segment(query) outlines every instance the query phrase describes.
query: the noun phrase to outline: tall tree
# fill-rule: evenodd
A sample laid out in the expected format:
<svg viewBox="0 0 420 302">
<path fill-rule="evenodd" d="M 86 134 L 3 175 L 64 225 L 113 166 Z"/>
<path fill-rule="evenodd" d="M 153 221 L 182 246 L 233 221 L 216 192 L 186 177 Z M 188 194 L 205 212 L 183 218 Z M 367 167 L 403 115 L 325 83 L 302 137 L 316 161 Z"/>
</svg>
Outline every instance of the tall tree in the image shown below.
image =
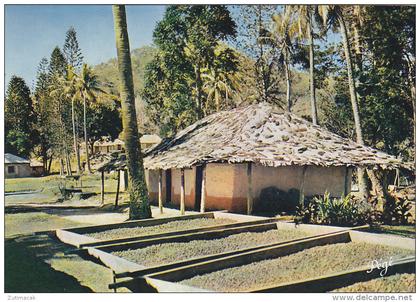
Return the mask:
<svg viewBox="0 0 420 302">
<path fill-rule="evenodd" d="M 33 148 L 34 130 L 34 126 L 35 118 L 30 91 L 28 87 L 23 79 L 14 75 L 11 78 L 8 85 L 6 93 L 4 110 L 5 124 L 5 151 L 20 156 L 28 157 Z"/>
<path fill-rule="evenodd" d="M 70 118 L 71 114 L 74 110 L 74 106 L 68 106 L 73 105 L 69 100 L 69 92 L 65 91 L 67 86 L 67 77 L 72 75 L 67 74 L 67 65 L 65 57 L 59 47 L 55 47 L 51 55 L 48 74 L 50 89 L 50 95 L 52 99 L 53 111 L 56 117 L 55 123 L 56 123 L 58 131 L 54 132 L 53 135 L 55 143 L 55 148 L 60 155 L 60 165 L 63 167 L 63 163 L 65 158 L 67 174 L 71 175 L 72 172 L 70 156 L 71 150 L 70 146 L 69 133 L 73 132 L 73 143 L 75 137 L 77 138 L 75 127 L 71 127 L 75 118 Z M 78 151 L 78 144 L 74 145 L 74 150 L 79 163 L 81 157 L 77 157 Z M 68 121 L 73 122 L 69 125 Z M 63 173 L 62 169 L 59 171 Z"/>
<path fill-rule="evenodd" d="M 292 11 L 288 9 L 285 9 L 282 14 L 277 14 L 273 16 L 273 24 L 270 37 L 272 42 L 279 48 L 281 52 L 280 61 L 284 67 L 284 71 L 286 83 L 286 91 L 287 111 L 291 112 L 292 105 L 291 92 L 291 65 L 292 57 L 293 53 L 294 43 L 297 38 L 298 32 L 297 28 L 296 23 L 293 23 L 292 16 Z"/>
<path fill-rule="evenodd" d="M 318 118 L 316 96 L 315 84 L 314 61 L 314 35 L 316 7 L 312 5 L 292 5 L 290 6 L 286 6 L 285 10 L 292 10 L 291 16 L 296 15 L 296 18 L 294 22 L 296 22 L 299 30 L 299 34 L 298 37 L 302 40 L 307 40 L 309 48 L 309 64 L 310 86 L 311 112 L 312 120 L 313 124 L 318 125 Z"/>
<path fill-rule="evenodd" d="M 346 21 L 343 12 L 343 7 L 339 5 L 324 5 L 319 7 L 320 13 L 324 20 L 324 25 L 328 23 L 333 26 L 338 23 L 342 37 L 342 40 L 346 61 L 350 99 L 353 112 L 354 123 L 356 131 L 356 141 L 360 144 L 364 144 L 363 136 L 360 118 L 358 100 L 356 90 L 354 75 L 353 63 L 349 41 Z M 364 168 L 358 168 L 358 176 L 359 188 L 363 195 L 367 195 L 366 181 L 364 175 Z"/>
<path fill-rule="evenodd" d="M 63 48 L 63 52 L 65 56 L 68 65 L 72 66 L 75 70 L 76 72 L 80 71 L 81 68 L 83 63 L 83 57 L 77 38 L 77 34 L 74 28 L 70 27 L 66 34 L 65 42 Z"/>
<path fill-rule="evenodd" d="M 86 65 L 88 64 L 83 64 L 80 75 L 76 80 L 76 92 L 78 96 L 80 96 L 83 101 L 83 122 L 86 159 L 87 166 L 90 173 L 92 172 L 91 170 L 89 154 L 89 141 L 87 127 L 87 101 L 94 101 L 98 96 L 98 94 L 106 94 L 106 92 L 100 88 L 100 84 L 96 76 L 93 72 L 91 68 Z"/>
<path fill-rule="evenodd" d="M 234 17 L 238 20 L 238 38 L 235 40 L 237 48 L 246 55 L 249 59 L 247 63 L 252 65 L 252 74 L 251 76 L 254 80 L 255 91 L 252 98 L 247 102 L 267 102 L 279 104 L 282 100 L 279 98 L 280 84 L 280 80 L 278 76 L 278 71 L 279 67 L 277 63 L 278 55 L 278 49 L 272 44 L 266 42 L 270 35 L 269 30 L 271 26 L 272 16 L 279 13 L 279 7 L 272 5 L 243 5 L 238 8 L 238 15 Z M 249 79 L 246 80 L 249 84 Z"/>
<path fill-rule="evenodd" d="M 136 117 L 134 88 L 133 81 L 130 51 L 129 41 L 127 29 L 125 5 L 113 5 L 114 24 L 118 62 L 118 67 L 120 75 L 120 90 L 122 109 L 123 132 L 127 157 L 129 177 L 130 201 L 130 219 L 151 218 L 151 210 L 148 199 L 148 192 L 146 184 L 137 123 Z"/>
<path fill-rule="evenodd" d="M 158 48 L 158 53 L 153 60 L 147 67 L 145 75 L 145 87 L 143 94 L 149 111 L 161 127 L 162 135 L 174 134 L 179 129 L 187 126 L 203 116 L 212 112 L 205 108 L 216 108 L 206 103 L 215 99 L 205 94 L 209 91 L 205 86 L 204 74 L 210 74 L 217 69 L 217 74 L 231 72 L 235 61 L 235 56 L 232 50 L 227 47 L 223 47 L 222 43 L 235 36 L 235 25 L 226 7 L 222 5 L 205 5 L 201 6 L 193 5 L 167 6 L 163 20 L 158 23 L 154 32 L 154 42 Z"/>
<path fill-rule="evenodd" d="M 47 59 L 43 58 L 40 62 L 38 68 L 34 94 L 33 96 L 34 102 L 34 109 L 36 113 L 36 121 L 37 143 L 38 146 L 36 154 L 42 158 L 44 172 L 49 173 L 50 164 L 49 166 L 47 161 L 52 159 L 52 149 L 53 145 L 52 134 L 52 126 L 51 122 L 54 117 L 52 115 L 52 109 L 51 98 L 49 94 L 49 84 L 48 69 L 49 63 Z"/>
</svg>

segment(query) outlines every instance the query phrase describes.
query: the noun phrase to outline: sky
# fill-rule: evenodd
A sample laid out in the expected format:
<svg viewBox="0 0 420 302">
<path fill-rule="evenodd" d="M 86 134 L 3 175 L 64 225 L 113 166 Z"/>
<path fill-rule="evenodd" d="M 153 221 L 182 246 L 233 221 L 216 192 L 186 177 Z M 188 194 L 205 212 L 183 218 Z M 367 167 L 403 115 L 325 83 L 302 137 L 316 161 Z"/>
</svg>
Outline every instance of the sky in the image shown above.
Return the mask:
<svg viewBox="0 0 420 302">
<path fill-rule="evenodd" d="M 12 75 L 21 76 L 32 90 L 39 62 L 44 57 L 48 58 L 55 46 L 63 47 L 66 32 L 72 25 L 77 32 L 79 45 L 85 58 L 85 62 L 92 65 L 98 64 L 116 56 L 115 38 L 113 26 L 112 5 L 5 5 L 5 79 L 7 84 Z M 151 44 L 153 31 L 156 23 L 162 19 L 165 9 L 165 5 L 126 5 L 128 29 L 131 49 Z"/>
</svg>

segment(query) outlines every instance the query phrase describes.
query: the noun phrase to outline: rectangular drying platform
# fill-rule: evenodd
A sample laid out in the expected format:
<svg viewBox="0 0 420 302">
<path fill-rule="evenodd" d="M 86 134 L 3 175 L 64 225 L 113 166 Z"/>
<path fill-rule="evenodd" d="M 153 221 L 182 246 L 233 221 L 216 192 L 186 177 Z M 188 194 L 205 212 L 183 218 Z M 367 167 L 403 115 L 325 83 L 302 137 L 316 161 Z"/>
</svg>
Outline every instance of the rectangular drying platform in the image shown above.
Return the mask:
<svg viewBox="0 0 420 302">
<path fill-rule="evenodd" d="M 261 222 L 273 220 L 262 217 L 249 216 L 237 214 L 230 214 L 223 211 L 214 212 L 191 214 L 187 215 L 162 218 L 155 218 L 100 225 L 62 229 L 56 230 L 56 236 L 63 242 L 78 248 L 127 242 L 136 240 L 163 237 L 171 235 L 178 235 L 204 231 L 223 229 L 229 227 L 257 224 Z M 99 235 L 119 230 L 122 233 L 112 237 L 107 238 Z M 150 229 L 153 227 L 159 228 L 157 232 L 141 233 L 146 228 Z M 165 226 L 168 226 L 175 223 L 177 227 L 174 231 L 173 227 L 165 230 Z M 188 227 L 188 222 L 194 222 L 192 227 Z M 133 231 L 139 230 L 137 235 Z"/>
<path fill-rule="evenodd" d="M 135 292 L 198 292 L 215 291 L 210 289 L 186 282 L 184 280 L 216 273 L 215 278 L 219 278 L 218 271 L 233 269 L 242 269 L 248 266 L 289 256 L 293 256 L 319 248 L 326 248 L 333 250 L 340 244 L 364 244 L 382 246 L 386 249 L 402 249 L 401 257 L 395 257 L 391 266 L 387 267 L 387 275 L 398 273 L 413 273 L 415 268 L 415 259 L 414 254 L 415 240 L 389 235 L 367 233 L 349 229 L 307 225 L 300 225 L 299 227 L 316 235 L 287 242 L 232 253 L 216 257 L 195 262 L 186 262 L 179 266 L 172 267 L 164 266 L 150 270 L 141 268 L 127 273 L 119 274 L 119 277 L 127 277 L 127 280 L 120 281 L 110 285 L 111 288 L 125 287 Z M 326 273 L 320 272 L 312 276 L 284 282 L 271 282 L 258 284 L 241 291 L 248 292 L 326 292 L 358 282 L 370 280 L 379 277 L 381 270 L 377 269 L 370 273 L 366 273 L 371 267 L 366 263 L 355 265 L 357 266 L 335 271 L 330 271 Z M 278 227 L 286 229 L 294 226 L 293 224 L 277 222 Z M 245 279 L 253 279 L 253 275 L 245 270 L 238 275 L 243 275 Z M 229 292 L 237 290 L 233 289 L 221 290 Z M 347 248 L 345 245 L 340 248 Z"/>
</svg>

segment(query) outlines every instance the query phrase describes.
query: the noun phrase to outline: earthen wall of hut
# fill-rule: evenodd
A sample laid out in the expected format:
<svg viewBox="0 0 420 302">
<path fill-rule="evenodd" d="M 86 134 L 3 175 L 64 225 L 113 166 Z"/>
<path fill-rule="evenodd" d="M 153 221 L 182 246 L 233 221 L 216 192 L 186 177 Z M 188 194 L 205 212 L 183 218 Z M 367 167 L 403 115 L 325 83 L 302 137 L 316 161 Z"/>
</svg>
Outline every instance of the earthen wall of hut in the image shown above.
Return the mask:
<svg viewBox="0 0 420 302">
<path fill-rule="evenodd" d="M 300 190 L 303 184 L 303 192 L 306 196 L 319 195 L 327 191 L 334 197 L 339 197 L 344 191 L 346 186 L 347 192 L 350 192 L 351 180 L 351 168 L 348 169 L 347 182 L 345 185 L 346 173 L 346 167 L 327 167 L 307 166 L 303 183 L 303 167 L 298 166 L 276 167 L 278 168 L 256 165 L 252 165 L 252 179 L 253 199 L 257 203 L 262 189 L 273 186 L 285 191 L 294 188 Z M 246 212 L 248 184 L 247 175 L 247 164 L 226 164 L 212 163 L 206 165 L 206 210 L 228 210 L 234 212 Z M 184 170 L 185 180 L 185 206 L 190 209 L 194 208 L 195 199 L 196 167 Z M 181 181 L 181 173 L 179 169 L 172 169 L 171 176 L 171 205 L 179 205 L 180 201 Z M 153 203 L 157 203 L 158 195 L 158 171 L 152 170 L 146 172 L 146 176 L 150 197 Z M 165 173 L 163 170 L 162 175 L 162 196 L 165 206 L 166 196 L 166 182 Z"/>
</svg>

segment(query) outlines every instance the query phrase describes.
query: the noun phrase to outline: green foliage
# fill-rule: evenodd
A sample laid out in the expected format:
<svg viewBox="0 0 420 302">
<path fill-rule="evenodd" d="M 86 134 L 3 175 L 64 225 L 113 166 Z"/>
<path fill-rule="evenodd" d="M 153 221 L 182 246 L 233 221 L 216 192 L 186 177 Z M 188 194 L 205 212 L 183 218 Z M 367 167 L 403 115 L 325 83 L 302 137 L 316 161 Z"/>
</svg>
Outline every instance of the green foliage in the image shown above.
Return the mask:
<svg viewBox="0 0 420 302">
<path fill-rule="evenodd" d="M 11 153 L 19 156 L 28 157 L 33 148 L 33 143 L 35 139 L 34 125 L 36 117 L 33 107 L 32 100 L 30 96 L 30 91 L 23 79 L 16 76 L 12 76 L 7 87 L 4 109 L 5 127 L 5 152 Z"/>
<path fill-rule="evenodd" d="M 351 197 L 351 195 L 344 196 L 344 195 L 339 198 L 331 198 L 329 192 L 324 192 L 326 193 L 322 196 L 305 199 L 297 208 L 295 220 L 296 223 L 307 223 L 331 225 L 342 226 L 351 226 L 362 225 L 367 223 L 371 224 L 376 222 L 377 214 L 370 204 L 360 202 Z"/>
<path fill-rule="evenodd" d="M 63 52 L 65 56 L 67 64 L 71 66 L 76 70 L 78 70 L 82 67 L 83 61 L 83 56 L 80 49 L 77 38 L 77 34 L 74 28 L 70 27 L 66 34 L 65 42 L 63 48 Z"/>
<path fill-rule="evenodd" d="M 365 6 L 362 11 L 361 19 L 353 21 L 355 26 L 360 30 L 361 55 L 356 56 L 356 75 L 358 84 L 356 88 L 359 95 L 359 108 L 365 144 L 397 156 L 399 155 L 408 160 L 413 159 L 414 151 L 413 135 L 414 131 L 414 106 L 410 83 L 415 79 L 413 70 L 415 54 L 414 45 L 415 28 L 414 23 L 414 8 L 409 6 Z M 347 76 L 344 69 L 340 70 L 331 69 L 329 74 L 333 77 L 334 87 L 330 94 L 329 102 L 324 103 L 325 117 L 323 122 L 328 129 L 345 137 L 354 138 L 354 122 L 349 98 Z M 334 66 L 343 66 L 345 60 L 340 52 L 341 48 L 339 44 L 335 55 Z"/>
<path fill-rule="evenodd" d="M 412 207 L 410 202 L 404 198 L 400 198 L 394 195 L 386 195 L 386 201 L 384 206 L 383 219 L 383 223 L 391 225 L 404 225 L 408 224 L 408 219 L 412 216 L 410 212 Z"/>
<path fill-rule="evenodd" d="M 154 32 L 154 42 L 158 48 L 158 52 L 147 66 L 145 76 L 145 86 L 142 95 L 146 102 L 148 112 L 152 117 L 153 122 L 159 126 L 162 135 L 171 135 L 205 115 L 213 112 L 213 108 L 222 107 L 219 103 L 222 99 L 217 95 L 222 91 L 226 96 L 226 91 L 231 90 L 232 82 L 229 78 L 229 74 L 233 73 L 236 67 L 235 54 L 230 48 L 221 45 L 221 42 L 236 35 L 235 25 L 226 7 L 221 5 L 207 5 L 197 6 L 182 5 L 178 6 L 169 6 L 166 11 L 163 20 L 158 23 Z"/>
</svg>

